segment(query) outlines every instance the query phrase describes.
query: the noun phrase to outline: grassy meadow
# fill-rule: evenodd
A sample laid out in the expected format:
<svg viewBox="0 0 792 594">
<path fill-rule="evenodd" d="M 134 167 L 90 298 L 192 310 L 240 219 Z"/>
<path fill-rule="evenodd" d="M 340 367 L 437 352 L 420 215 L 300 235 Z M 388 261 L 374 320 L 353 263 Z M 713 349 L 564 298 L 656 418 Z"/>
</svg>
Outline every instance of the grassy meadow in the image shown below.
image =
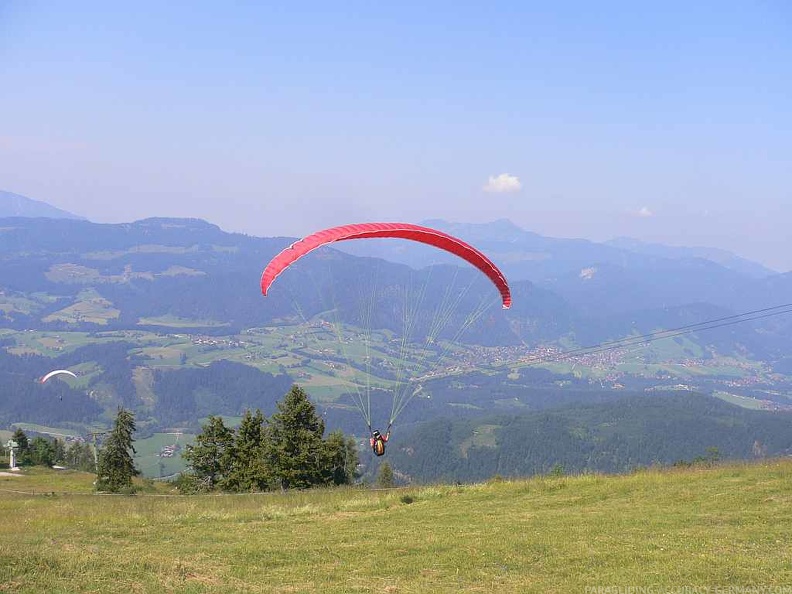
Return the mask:
<svg viewBox="0 0 792 594">
<path fill-rule="evenodd" d="M 709 468 L 649 469 L 623 476 L 590 475 L 491 481 L 475 485 L 441 485 L 389 490 L 354 488 L 268 494 L 178 496 L 164 483 L 146 483 L 146 492 L 133 496 L 92 495 L 90 474 L 33 470 L 20 477 L 0 476 L 0 592 L 389 592 L 594 592 L 596 588 L 651 587 L 651 592 L 676 592 L 735 587 L 780 593 L 792 584 L 792 460 L 774 460 Z"/>
</svg>

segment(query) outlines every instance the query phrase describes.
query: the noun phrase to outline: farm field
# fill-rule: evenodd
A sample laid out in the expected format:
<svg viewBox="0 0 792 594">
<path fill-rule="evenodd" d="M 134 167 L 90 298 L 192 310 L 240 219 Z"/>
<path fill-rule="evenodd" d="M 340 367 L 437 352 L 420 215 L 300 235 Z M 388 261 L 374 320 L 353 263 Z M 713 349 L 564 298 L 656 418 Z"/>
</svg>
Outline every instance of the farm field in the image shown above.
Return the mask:
<svg viewBox="0 0 792 594">
<path fill-rule="evenodd" d="M 187 366 L 205 366 L 217 360 L 230 360 L 272 373 L 287 373 L 310 388 L 313 395 L 321 400 L 333 401 L 356 385 L 372 384 L 387 387 L 394 382 L 386 376 L 399 366 L 400 357 L 388 333 L 373 333 L 366 352 L 359 344 L 358 330 L 344 326 L 342 343 L 326 328 L 310 323 L 292 325 L 250 329 L 240 334 L 221 336 L 205 336 L 193 325 L 190 333 L 178 333 L 179 328 L 174 325 L 172 335 L 145 330 L 94 332 L 3 331 L 2 337 L 8 342 L 7 351 L 14 355 L 37 354 L 52 357 L 71 352 L 82 346 L 123 340 L 131 343 L 133 352 L 146 358 L 148 366 L 154 369 Z M 557 374 L 572 374 L 597 382 L 616 373 L 640 377 L 664 376 L 675 381 L 696 381 L 709 377 L 754 378 L 770 385 L 774 379 L 764 364 L 724 357 L 707 361 L 685 362 L 685 346 L 670 340 L 664 340 L 626 356 L 606 353 L 577 360 L 554 360 L 549 354 L 545 360 L 525 362 L 525 353 L 519 349 L 501 353 L 499 349 L 453 345 L 440 347 L 440 361 L 434 359 L 415 344 L 404 353 L 404 364 L 410 378 L 443 377 L 477 369 L 489 372 L 511 368 L 513 379 L 519 379 L 521 369 L 540 367 Z M 367 366 L 362 363 L 370 357 L 377 360 L 377 365 Z M 88 364 L 82 374 L 93 371 Z"/>
<path fill-rule="evenodd" d="M 150 437 L 134 441 L 134 445 L 136 452 L 134 456 L 135 465 L 141 472 L 144 477 L 154 478 L 170 476 L 184 470 L 185 463 L 181 456 L 184 451 L 184 446 L 193 442 L 195 435 L 176 432 L 169 433 L 156 433 Z"/>
</svg>

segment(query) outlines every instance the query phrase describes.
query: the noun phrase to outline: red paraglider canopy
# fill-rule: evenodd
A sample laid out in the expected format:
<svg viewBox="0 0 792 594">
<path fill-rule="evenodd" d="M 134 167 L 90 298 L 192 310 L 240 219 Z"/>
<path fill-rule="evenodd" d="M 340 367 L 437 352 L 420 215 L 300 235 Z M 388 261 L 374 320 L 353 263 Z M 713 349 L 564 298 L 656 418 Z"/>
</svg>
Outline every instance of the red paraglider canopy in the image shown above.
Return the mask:
<svg viewBox="0 0 792 594">
<path fill-rule="evenodd" d="M 442 249 L 462 258 L 483 272 L 493 283 L 500 292 L 503 308 L 508 309 L 511 305 L 511 294 L 505 276 L 491 260 L 477 249 L 457 238 L 438 230 L 408 223 L 364 223 L 340 226 L 320 231 L 295 242 L 272 259 L 263 272 L 261 279 L 261 292 L 266 296 L 271 285 L 280 273 L 301 257 L 318 248 L 337 241 L 356 239 L 377 238 L 397 238 L 415 241 Z"/>
</svg>

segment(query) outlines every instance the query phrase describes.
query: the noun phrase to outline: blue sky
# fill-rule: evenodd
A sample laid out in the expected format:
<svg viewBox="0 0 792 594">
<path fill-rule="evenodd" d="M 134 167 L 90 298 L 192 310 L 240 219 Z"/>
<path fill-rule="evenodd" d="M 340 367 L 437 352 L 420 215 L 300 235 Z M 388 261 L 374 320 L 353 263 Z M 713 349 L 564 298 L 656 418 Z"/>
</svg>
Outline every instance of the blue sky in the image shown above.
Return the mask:
<svg viewBox="0 0 792 594">
<path fill-rule="evenodd" d="M 129 221 L 152 216 L 192 216 L 253 235 L 301 235 L 325 226 L 367 220 L 419 221 L 430 217 L 477 223 L 506 217 L 526 229 L 553 236 L 603 240 L 621 235 L 672 244 L 723 247 L 783 271 L 792 270 L 792 8 L 786 0 L 639 3 L 631 2 L 356 3 L 152 2 L 126 3 L 0 0 L 0 187 L 103 222 Z"/>
</svg>

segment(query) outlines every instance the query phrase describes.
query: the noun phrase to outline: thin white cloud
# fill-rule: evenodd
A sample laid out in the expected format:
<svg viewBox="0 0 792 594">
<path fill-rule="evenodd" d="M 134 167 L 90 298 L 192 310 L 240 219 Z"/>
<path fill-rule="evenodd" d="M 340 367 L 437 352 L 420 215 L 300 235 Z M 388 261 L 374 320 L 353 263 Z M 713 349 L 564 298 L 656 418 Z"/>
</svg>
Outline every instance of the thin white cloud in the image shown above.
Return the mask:
<svg viewBox="0 0 792 594">
<path fill-rule="evenodd" d="M 502 193 L 517 192 L 522 188 L 522 184 L 517 176 L 512 176 L 507 173 L 503 173 L 496 176 L 489 176 L 487 184 L 483 188 L 484 191 L 494 193 Z"/>
</svg>

